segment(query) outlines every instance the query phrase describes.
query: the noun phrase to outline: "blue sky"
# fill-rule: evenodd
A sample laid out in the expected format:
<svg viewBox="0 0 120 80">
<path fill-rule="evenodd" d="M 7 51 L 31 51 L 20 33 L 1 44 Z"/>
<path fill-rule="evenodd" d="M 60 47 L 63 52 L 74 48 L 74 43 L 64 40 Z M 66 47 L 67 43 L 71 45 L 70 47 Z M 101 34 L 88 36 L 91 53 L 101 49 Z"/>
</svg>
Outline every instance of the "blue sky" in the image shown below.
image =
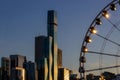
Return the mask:
<svg viewBox="0 0 120 80">
<path fill-rule="evenodd" d="M 55 10 L 57 11 L 58 21 L 58 46 L 63 52 L 63 66 L 73 70 L 76 71 L 78 70 L 79 66 L 79 58 L 81 45 L 85 34 L 89 26 L 92 21 L 102 8 L 103 8 L 112 0 L 0 0 L 0 57 L 7 56 L 8 56 L 11 54 L 19 54 L 27 56 L 27 59 L 30 60 L 34 61 L 34 40 L 35 36 L 42 35 L 46 35 L 47 33 L 47 11 L 50 10 Z"/>
</svg>

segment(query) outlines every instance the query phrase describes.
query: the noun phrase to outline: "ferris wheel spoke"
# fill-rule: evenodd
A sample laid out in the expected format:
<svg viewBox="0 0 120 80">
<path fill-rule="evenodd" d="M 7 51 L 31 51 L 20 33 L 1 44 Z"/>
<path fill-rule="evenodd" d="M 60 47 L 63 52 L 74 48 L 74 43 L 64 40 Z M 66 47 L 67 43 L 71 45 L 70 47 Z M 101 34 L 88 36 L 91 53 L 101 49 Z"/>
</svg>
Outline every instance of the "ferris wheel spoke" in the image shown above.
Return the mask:
<svg viewBox="0 0 120 80">
<path fill-rule="evenodd" d="M 120 55 L 111 54 L 107 53 L 99 52 L 92 51 L 88 51 L 88 53 L 98 54 L 103 55 L 112 56 L 116 57 L 120 57 Z"/>
<path fill-rule="evenodd" d="M 101 35 L 97 34 L 96 35 L 98 36 L 114 44 L 120 46 L 120 44 L 107 38 Z"/>
<path fill-rule="evenodd" d="M 90 72 L 100 70 L 108 69 L 120 67 L 120 65 L 115 65 L 117 66 L 112 66 L 99 68 L 87 70 L 84 71 L 86 72 Z"/>
<path fill-rule="evenodd" d="M 120 28 L 116 27 L 118 26 L 116 25 L 111 21 L 108 19 L 106 20 L 112 25 L 114 25 L 112 26 L 120 32 Z"/>
<path fill-rule="evenodd" d="M 111 35 L 115 29 L 113 25 L 110 30 L 105 37 L 106 38 L 107 38 L 108 39 Z M 104 43 L 102 44 L 100 52 L 103 52 L 107 41 L 106 39 L 102 42 Z M 119 26 L 120 22 L 120 20 L 114 25 Z"/>
</svg>

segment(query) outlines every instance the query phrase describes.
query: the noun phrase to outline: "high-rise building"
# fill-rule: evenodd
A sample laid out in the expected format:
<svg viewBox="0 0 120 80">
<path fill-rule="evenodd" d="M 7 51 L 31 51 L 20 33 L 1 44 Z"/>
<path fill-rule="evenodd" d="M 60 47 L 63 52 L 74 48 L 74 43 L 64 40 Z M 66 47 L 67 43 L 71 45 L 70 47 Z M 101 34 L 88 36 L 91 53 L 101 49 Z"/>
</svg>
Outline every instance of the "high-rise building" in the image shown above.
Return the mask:
<svg viewBox="0 0 120 80">
<path fill-rule="evenodd" d="M 12 69 L 12 75 L 11 73 L 12 80 L 26 80 L 25 77 L 26 77 L 25 74 L 25 69 L 20 67 L 16 67 Z"/>
<path fill-rule="evenodd" d="M 38 80 L 37 65 L 36 67 L 36 64 L 34 62 L 28 61 L 30 62 L 25 62 L 24 64 L 25 72 L 26 80 Z"/>
<path fill-rule="evenodd" d="M 47 38 L 46 36 L 39 36 L 35 38 L 35 62 L 37 63 L 38 71 L 38 77 L 39 75 L 38 79 L 41 80 L 57 80 L 58 76 L 58 71 L 57 56 L 58 52 L 57 41 L 57 19 L 56 12 L 54 10 L 50 10 L 49 12 L 48 10 L 48 19 L 47 24 L 48 24 L 47 26 L 48 30 L 48 34 Z"/>
<path fill-rule="evenodd" d="M 35 38 L 35 62 L 37 63 L 38 73 L 38 79 L 41 80 L 53 80 L 52 77 L 52 62 L 53 64 L 52 59 L 52 55 L 51 51 L 52 47 L 52 37 L 39 36 Z"/>
<path fill-rule="evenodd" d="M 12 72 L 13 68 L 15 71 L 16 67 L 23 68 L 23 63 L 26 62 L 26 57 L 21 55 L 10 55 L 10 63 L 11 63 L 10 67 L 11 73 L 10 73 L 12 77 L 13 71 Z M 11 76 L 11 80 L 14 80 L 12 78 Z"/>
<path fill-rule="evenodd" d="M 37 63 L 38 69 L 39 69 L 42 63 L 41 64 L 41 59 L 45 58 L 48 53 L 47 52 L 48 47 L 47 49 L 48 45 L 48 38 L 45 36 L 38 36 L 36 37 L 35 38 L 35 62 Z"/>
<path fill-rule="evenodd" d="M 10 59 L 6 57 L 2 57 L 1 59 L 1 63 L 2 73 L 2 80 L 9 80 L 10 78 Z"/>
<path fill-rule="evenodd" d="M 48 10 L 48 17 L 47 21 L 48 19 L 47 23 L 48 31 L 48 36 L 51 36 L 52 38 L 52 57 L 53 59 L 52 72 L 53 70 L 52 74 L 53 80 L 57 80 L 58 76 L 58 72 L 57 59 L 58 48 L 57 43 L 57 30 L 58 26 L 57 28 L 58 24 L 57 19 L 57 14 L 54 10 L 50 10 L 49 12 Z"/>
<path fill-rule="evenodd" d="M 58 49 L 58 55 L 57 59 L 58 63 L 57 61 L 58 65 L 58 68 L 61 68 L 62 66 L 62 50 L 60 49 Z"/>
<path fill-rule="evenodd" d="M 19 67 L 23 68 L 23 63 L 26 62 L 26 57 L 21 55 L 10 55 L 10 59 L 11 65 L 10 67 L 12 71 L 12 68 Z"/>
</svg>

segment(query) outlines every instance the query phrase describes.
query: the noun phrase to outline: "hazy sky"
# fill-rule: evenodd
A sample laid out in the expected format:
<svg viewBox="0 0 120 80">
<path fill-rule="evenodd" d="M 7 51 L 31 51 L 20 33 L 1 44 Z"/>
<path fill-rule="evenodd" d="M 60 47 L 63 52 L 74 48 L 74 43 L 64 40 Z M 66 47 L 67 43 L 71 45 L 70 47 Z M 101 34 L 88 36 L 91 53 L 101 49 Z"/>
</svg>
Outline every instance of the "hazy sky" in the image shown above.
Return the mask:
<svg viewBox="0 0 120 80">
<path fill-rule="evenodd" d="M 46 35 L 47 33 L 47 11 L 50 10 L 55 10 L 57 11 L 58 21 L 58 46 L 63 52 L 63 66 L 73 70 L 76 71 L 78 71 L 79 63 L 79 58 L 81 45 L 85 34 L 89 26 L 92 21 L 102 8 L 104 8 L 111 0 L 0 0 L 0 57 L 6 56 L 6 57 L 10 55 L 11 54 L 20 54 L 28 57 L 26 59 L 34 61 L 34 40 L 35 36 L 42 35 Z"/>
</svg>

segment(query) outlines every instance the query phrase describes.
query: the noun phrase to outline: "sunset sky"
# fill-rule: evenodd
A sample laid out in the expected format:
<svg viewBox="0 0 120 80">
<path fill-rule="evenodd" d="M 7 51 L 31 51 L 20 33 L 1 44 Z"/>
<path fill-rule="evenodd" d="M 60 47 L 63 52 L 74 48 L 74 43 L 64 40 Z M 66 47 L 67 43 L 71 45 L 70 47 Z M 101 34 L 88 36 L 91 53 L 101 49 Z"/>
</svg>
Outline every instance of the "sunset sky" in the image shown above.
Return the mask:
<svg viewBox="0 0 120 80">
<path fill-rule="evenodd" d="M 70 69 L 75 70 L 73 71 L 77 72 L 79 67 L 79 62 L 80 50 L 84 36 L 88 28 L 93 20 L 103 7 L 104 8 L 111 0 L 0 0 L 0 58 L 2 57 L 6 57 L 12 54 L 20 54 L 26 56 L 28 60 L 34 61 L 34 44 L 35 36 L 42 35 L 47 35 L 47 11 L 50 10 L 56 10 L 58 19 L 58 46 L 63 52 L 63 66 Z"/>
</svg>

